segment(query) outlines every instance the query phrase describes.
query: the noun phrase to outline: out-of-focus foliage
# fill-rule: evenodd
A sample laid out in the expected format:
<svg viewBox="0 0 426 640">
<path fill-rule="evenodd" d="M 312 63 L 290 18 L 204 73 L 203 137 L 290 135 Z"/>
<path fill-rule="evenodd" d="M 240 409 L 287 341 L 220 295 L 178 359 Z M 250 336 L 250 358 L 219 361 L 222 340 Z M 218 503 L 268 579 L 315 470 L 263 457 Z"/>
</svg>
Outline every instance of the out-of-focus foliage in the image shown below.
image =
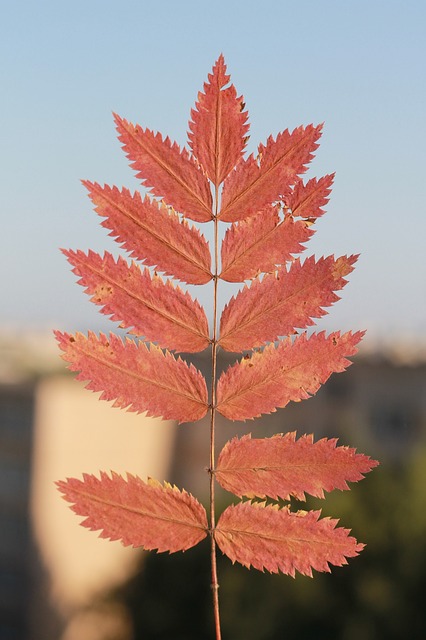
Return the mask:
<svg viewBox="0 0 426 640">
<path fill-rule="evenodd" d="M 426 637 L 426 610 L 424 606 L 424 595 L 426 591 L 426 449 L 421 449 L 402 465 L 382 465 L 380 473 L 368 477 L 354 492 L 332 492 L 325 503 L 308 497 L 308 507 L 323 508 L 323 515 L 333 516 L 338 512 L 341 526 L 351 523 L 355 537 L 361 530 L 367 547 L 356 561 L 349 560 L 351 571 L 333 566 L 331 574 L 316 573 L 314 580 L 303 576 L 293 579 L 245 569 L 237 563 L 233 566 L 226 557 L 219 557 L 221 612 L 224 638 L 235 640 L 281 640 L 286 637 L 296 637 L 300 640 L 394 640 Z M 129 609 L 134 627 L 132 640 L 211 640 L 211 624 L 208 551 L 205 542 L 183 554 L 169 555 L 144 555 L 139 574 L 115 593 L 108 596 L 109 600 L 124 603 Z"/>
</svg>

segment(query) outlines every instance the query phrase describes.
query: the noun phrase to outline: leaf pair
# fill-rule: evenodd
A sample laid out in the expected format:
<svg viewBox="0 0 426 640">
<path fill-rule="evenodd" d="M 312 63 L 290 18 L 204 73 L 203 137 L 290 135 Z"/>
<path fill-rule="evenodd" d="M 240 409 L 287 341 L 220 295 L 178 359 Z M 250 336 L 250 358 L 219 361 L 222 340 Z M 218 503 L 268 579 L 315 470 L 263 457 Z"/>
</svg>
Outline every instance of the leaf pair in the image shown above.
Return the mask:
<svg viewBox="0 0 426 640">
<path fill-rule="evenodd" d="M 193 366 L 152 344 L 148 347 L 142 342 L 137 343 L 127 338 L 124 344 L 121 339 L 113 334 L 108 337 L 103 334 L 98 337 L 90 331 L 88 337 L 79 333 L 71 335 L 57 331 L 56 336 L 71 370 L 80 372 L 76 379 L 89 381 L 87 389 L 102 392 L 101 399 L 114 400 L 114 406 L 182 422 L 189 422 L 201 419 L 207 414 L 209 403 L 206 382 L 201 373 Z M 293 342 L 289 339 L 280 342 L 278 346 L 271 344 L 261 352 L 255 352 L 251 358 L 244 358 L 221 375 L 217 384 L 217 411 L 231 420 L 241 420 L 252 419 L 286 406 L 291 401 L 300 401 L 314 394 L 333 372 L 342 372 L 350 363 L 346 356 L 353 355 L 363 332 L 341 334 L 335 332 L 327 337 L 324 333 L 314 334 L 308 338 L 304 333 Z"/>
<path fill-rule="evenodd" d="M 172 552 L 185 550 L 199 543 L 208 533 L 207 515 L 204 508 L 193 496 L 166 483 L 162 485 L 150 478 L 147 483 L 136 477 L 128 475 L 127 480 L 114 473 L 110 477 L 102 472 L 100 478 L 85 474 L 82 481 L 73 479 L 58 483 L 58 487 L 75 512 L 86 517 L 82 524 L 92 530 L 101 530 L 101 537 L 121 541 L 126 545 Z M 238 496 L 283 498 L 288 500 L 291 495 L 304 500 L 304 492 L 319 497 L 336 488 L 348 489 L 347 481 L 358 481 L 378 463 L 346 447 L 336 447 L 336 440 L 323 439 L 314 444 L 312 436 L 304 436 L 296 441 L 294 433 L 263 439 L 253 439 L 249 436 L 234 439 L 225 446 L 219 457 L 215 473 L 218 483 Z M 294 576 L 296 571 L 311 576 L 312 570 L 329 571 L 329 564 L 339 565 L 346 564 L 346 558 L 356 556 L 365 545 L 356 542 L 347 529 L 336 527 L 338 521 L 327 518 L 319 519 L 320 511 L 296 512 L 263 502 L 241 502 L 226 509 L 221 515 L 213 533 L 219 548 L 234 562 L 272 572 L 282 572 Z"/>
</svg>

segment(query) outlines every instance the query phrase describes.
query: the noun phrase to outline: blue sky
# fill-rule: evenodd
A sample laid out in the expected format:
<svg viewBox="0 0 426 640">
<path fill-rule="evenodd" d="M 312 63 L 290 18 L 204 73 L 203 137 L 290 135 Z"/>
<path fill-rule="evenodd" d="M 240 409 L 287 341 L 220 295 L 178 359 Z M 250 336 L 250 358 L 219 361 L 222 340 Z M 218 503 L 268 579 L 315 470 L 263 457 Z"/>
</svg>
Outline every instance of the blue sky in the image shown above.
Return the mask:
<svg viewBox="0 0 426 640">
<path fill-rule="evenodd" d="M 250 152 L 269 135 L 302 124 L 326 122 L 322 142 L 309 174 L 319 176 L 336 171 L 335 186 L 326 216 L 320 220 L 307 254 L 361 253 L 361 258 L 340 301 L 319 325 L 327 329 L 367 328 L 372 339 L 387 341 L 398 337 L 422 338 L 426 337 L 426 182 L 425 177 L 426 115 L 426 4 L 422 1 L 263 1 L 193 1 L 186 0 L 128 1 L 19 2 L 3 3 L 0 30 L 1 127 L 0 132 L 1 290 L 0 328 L 63 329 L 110 328 L 78 286 L 58 247 L 118 251 L 102 229 L 79 180 L 84 178 L 138 189 L 138 185 L 116 140 L 111 111 L 161 132 L 185 145 L 189 111 L 215 59 L 223 51 L 236 89 L 245 96 L 251 123 Z M 209 304 L 209 291 L 199 296 L 202 303 Z M 224 286 L 222 300 L 230 293 Z"/>
</svg>

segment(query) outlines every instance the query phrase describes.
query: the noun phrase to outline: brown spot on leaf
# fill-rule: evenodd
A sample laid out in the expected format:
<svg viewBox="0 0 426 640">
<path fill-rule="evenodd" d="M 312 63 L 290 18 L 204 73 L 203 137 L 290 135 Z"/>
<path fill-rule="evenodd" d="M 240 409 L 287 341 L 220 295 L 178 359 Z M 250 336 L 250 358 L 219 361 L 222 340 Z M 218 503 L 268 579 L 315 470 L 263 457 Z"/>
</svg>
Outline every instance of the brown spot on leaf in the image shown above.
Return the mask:
<svg viewBox="0 0 426 640">
<path fill-rule="evenodd" d="M 97 286 L 94 292 L 93 299 L 95 303 L 99 304 L 105 302 L 109 298 L 110 298 L 113 293 L 113 286 L 104 283 Z"/>
</svg>

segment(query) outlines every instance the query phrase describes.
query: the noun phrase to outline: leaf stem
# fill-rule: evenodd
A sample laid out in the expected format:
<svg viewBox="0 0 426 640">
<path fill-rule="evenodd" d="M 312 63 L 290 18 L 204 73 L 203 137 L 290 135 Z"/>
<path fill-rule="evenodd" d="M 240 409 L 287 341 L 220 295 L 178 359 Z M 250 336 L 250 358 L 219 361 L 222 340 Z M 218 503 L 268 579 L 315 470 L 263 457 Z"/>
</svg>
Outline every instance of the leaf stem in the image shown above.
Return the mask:
<svg viewBox="0 0 426 640">
<path fill-rule="evenodd" d="M 215 192 L 214 240 L 214 273 L 213 312 L 212 360 L 211 401 L 210 447 L 210 461 L 209 465 L 210 481 L 210 526 L 211 548 L 211 586 L 212 590 L 216 640 L 221 640 L 219 605 L 218 591 L 219 587 L 217 575 L 216 550 L 216 546 L 214 534 L 216 524 L 215 523 L 215 424 L 216 402 L 217 337 L 217 299 L 218 277 L 218 220 L 217 216 L 218 210 L 218 189 L 216 185 Z"/>
</svg>

